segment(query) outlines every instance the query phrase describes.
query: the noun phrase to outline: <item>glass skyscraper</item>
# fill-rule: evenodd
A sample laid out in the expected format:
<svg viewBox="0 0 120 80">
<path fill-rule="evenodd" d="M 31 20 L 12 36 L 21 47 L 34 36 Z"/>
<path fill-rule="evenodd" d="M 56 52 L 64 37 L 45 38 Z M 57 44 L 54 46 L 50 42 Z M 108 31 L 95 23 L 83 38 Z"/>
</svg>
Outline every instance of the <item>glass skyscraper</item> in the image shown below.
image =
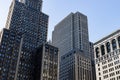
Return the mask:
<svg viewBox="0 0 120 80">
<path fill-rule="evenodd" d="M 31 75 L 35 74 L 34 69 L 35 68 L 34 63 L 35 54 L 33 54 L 35 49 L 45 42 L 46 42 L 47 38 L 48 16 L 41 11 L 42 7 L 42 0 L 13 0 L 10 7 L 8 16 L 6 24 L 6 28 L 1 31 L 0 35 L 1 40 L 0 45 L 0 80 L 34 80 L 34 77 Z"/>
<path fill-rule="evenodd" d="M 65 54 L 74 49 L 78 49 L 82 51 L 86 56 L 90 56 L 89 53 L 89 42 L 88 29 L 88 25 L 87 16 L 79 12 L 75 12 L 77 13 L 71 13 L 56 25 L 53 32 L 52 37 L 53 35 L 52 39 L 53 45 L 59 48 L 60 50 L 60 56 L 64 55 Z"/>
<path fill-rule="evenodd" d="M 58 47 L 60 52 L 60 58 L 59 56 L 60 61 L 59 61 L 60 63 L 59 80 L 92 80 L 92 70 L 91 61 L 91 57 L 89 49 L 90 48 L 88 32 L 88 23 L 87 16 L 79 12 L 75 12 L 77 13 L 71 13 L 56 25 L 53 32 L 52 42 L 54 46 Z"/>
</svg>

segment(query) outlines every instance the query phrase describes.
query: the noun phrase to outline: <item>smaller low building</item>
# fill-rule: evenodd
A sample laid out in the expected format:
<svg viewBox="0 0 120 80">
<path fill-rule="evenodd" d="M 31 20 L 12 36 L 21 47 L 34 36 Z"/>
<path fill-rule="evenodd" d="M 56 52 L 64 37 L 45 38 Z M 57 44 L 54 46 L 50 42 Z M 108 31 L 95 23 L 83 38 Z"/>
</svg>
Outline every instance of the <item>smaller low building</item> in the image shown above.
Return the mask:
<svg viewBox="0 0 120 80">
<path fill-rule="evenodd" d="M 59 63 L 58 62 L 59 58 L 58 60 L 59 55 L 58 52 L 58 48 L 55 47 L 46 43 L 46 44 L 41 45 L 37 50 L 36 52 L 36 56 L 35 59 L 36 57 L 35 62 L 35 69 L 34 80 L 58 80 L 58 69 L 59 71 L 58 67 Z"/>
<path fill-rule="evenodd" d="M 120 30 L 118 30 L 105 37 L 95 43 L 94 44 L 94 48 L 95 60 L 96 74 L 97 80 L 120 80 Z"/>
<path fill-rule="evenodd" d="M 60 73 L 59 80 L 92 80 L 92 72 L 91 63 L 91 59 L 90 59 L 84 56 L 86 55 L 82 54 L 82 52 L 78 50 L 73 50 L 71 51 L 70 52 L 66 54 L 61 57 L 60 68 Z"/>
</svg>

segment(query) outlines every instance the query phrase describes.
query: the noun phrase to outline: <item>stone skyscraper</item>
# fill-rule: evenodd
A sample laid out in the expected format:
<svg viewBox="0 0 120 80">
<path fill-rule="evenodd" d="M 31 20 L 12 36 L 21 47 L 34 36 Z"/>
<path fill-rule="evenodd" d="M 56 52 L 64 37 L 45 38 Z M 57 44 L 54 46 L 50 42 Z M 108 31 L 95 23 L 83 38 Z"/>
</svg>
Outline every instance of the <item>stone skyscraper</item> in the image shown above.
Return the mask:
<svg viewBox="0 0 120 80">
<path fill-rule="evenodd" d="M 2 31 L 1 32 L 0 52 L 0 80 L 34 80 L 34 77 L 31 75 L 35 74 L 34 71 L 34 57 L 35 55 L 33 51 L 47 40 L 47 34 L 48 20 L 48 16 L 41 11 L 42 7 L 42 0 L 13 0 L 9 10 L 9 12 L 6 24 L 6 29 L 5 29 Z"/>
<path fill-rule="evenodd" d="M 79 49 L 84 52 L 84 54 L 88 56 L 89 54 L 89 46 L 88 31 L 88 25 L 87 16 L 86 16 L 83 14 L 79 12 L 75 12 L 77 13 L 70 13 L 68 16 L 55 26 L 53 33 L 52 41 L 54 46 L 58 47 L 60 50 L 60 56 L 64 55 L 64 54 L 69 52 L 70 51 L 74 49 Z"/>
</svg>

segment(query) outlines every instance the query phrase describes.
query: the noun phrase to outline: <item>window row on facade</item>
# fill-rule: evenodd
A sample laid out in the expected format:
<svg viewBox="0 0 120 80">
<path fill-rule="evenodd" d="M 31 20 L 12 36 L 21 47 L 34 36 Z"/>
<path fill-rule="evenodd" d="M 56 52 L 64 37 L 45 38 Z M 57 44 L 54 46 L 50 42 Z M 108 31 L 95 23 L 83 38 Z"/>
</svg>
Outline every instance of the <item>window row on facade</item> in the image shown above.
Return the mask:
<svg viewBox="0 0 120 80">
<path fill-rule="evenodd" d="M 96 58 L 100 57 L 100 55 L 104 55 L 106 54 L 104 53 L 109 53 L 113 50 L 114 52 L 114 50 L 119 48 L 120 46 L 120 36 L 118 37 L 116 38 L 118 39 L 114 39 L 109 42 L 105 43 L 106 44 L 99 46 L 101 47 L 97 47 L 95 48 Z M 100 53 L 101 53 L 102 54 L 100 54 Z"/>
<path fill-rule="evenodd" d="M 116 50 L 113 51 L 115 52 L 111 52 L 108 54 L 106 54 L 102 56 L 95 59 L 96 64 L 97 63 L 102 62 L 102 65 L 106 64 L 108 61 L 108 63 L 114 60 L 119 59 L 120 51 L 120 49 L 116 49 Z M 117 62 L 116 63 L 117 65 Z"/>
</svg>

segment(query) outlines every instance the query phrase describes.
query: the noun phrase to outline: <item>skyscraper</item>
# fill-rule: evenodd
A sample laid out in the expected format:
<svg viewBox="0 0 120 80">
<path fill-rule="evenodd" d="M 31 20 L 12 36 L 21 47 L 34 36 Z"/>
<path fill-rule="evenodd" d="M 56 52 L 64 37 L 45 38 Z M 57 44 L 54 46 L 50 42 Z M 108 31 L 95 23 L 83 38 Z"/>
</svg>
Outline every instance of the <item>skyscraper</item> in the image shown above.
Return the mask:
<svg viewBox="0 0 120 80">
<path fill-rule="evenodd" d="M 62 80 L 92 80 L 92 73 L 91 58 L 89 49 L 89 44 L 88 29 L 87 16 L 79 12 L 75 12 L 77 13 L 71 13 L 66 17 L 59 23 L 55 26 L 52 37 L 52 41 L 53 45 L 59 48 L 60 54 L 60 72 L 59 79 Z"/>
<path fill-rule="evenodd" d="M 94 43 L 94 47 L 95 61 L 96 75 L 96 79 L 99 80 L 120 80 L 120 30 L 118 30 L 114 32 L 105 37 Z"/>
<path fill-rule="evenodd" d="M 33 54 L 33 51 L 47 40 L 47 34 L 48 20 L 48 16 L 41 11 L 42 7 L 42 0 L 13 0 L 11 5 L 10 8 L 6 24 L 6 29 L 3 30 L 1 35 L 0 54 L 0 62 L 3 62 L 1 63 L 0 64 L 0 80 L 33 80 L 33 76 L 32 76 L 34 73 L 33 69 L 35 68 L 34 63 L 34 58 L 35 54 Z M 7 52 L 6 54 L 5 51 Z M 5 50 L 9 50 L 7 51 Z M 14 65 L 16 66 L 13 66 Z"/>
<path fill-rule="evenodd" d="M 84 52 L 84 54 L 88 56 L 89 54 L 89 46 L 88 31 L 88 25 L 87 16 L 86 16 L 83 14 L 79 12 L 75 12 L 77 13 L 71 13 L 66 17 L 59 23 L 55 26 L 52 37 L 53 46 L 54 45 L 60 49 L 60 56 L 64 55 L 64 54 L 69 52 L 70 51 L 74 49 L 79 49 Z"/>
<path fill-rule="evenodd" d="M 13 80 L 14 76 L 15 78 L 16 71 L 18 68 L 18 63 L 20 60 L 20 54 L 23 41 L 22 35 L 19 33 L 14 32 L 16 31 L 5 29 L 3 29 L 0 36 L 1 37 L 0 48 L 0 80 Z"/>
</svg>

